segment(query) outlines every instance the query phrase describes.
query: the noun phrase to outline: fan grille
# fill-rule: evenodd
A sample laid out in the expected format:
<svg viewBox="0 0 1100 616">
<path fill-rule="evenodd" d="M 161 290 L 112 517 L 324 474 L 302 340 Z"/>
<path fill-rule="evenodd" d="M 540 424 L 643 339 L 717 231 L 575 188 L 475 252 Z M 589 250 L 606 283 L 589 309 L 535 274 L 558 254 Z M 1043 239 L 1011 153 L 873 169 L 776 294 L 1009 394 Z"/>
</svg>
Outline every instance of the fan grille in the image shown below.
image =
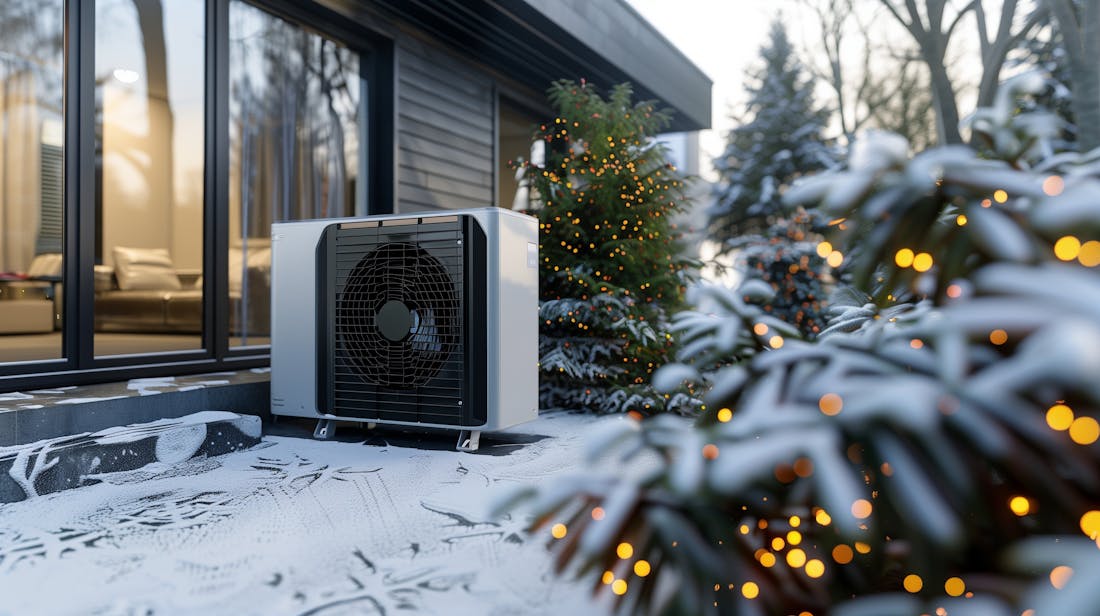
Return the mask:
<svg viewBox="0 0 1100 616">
<path fill-rule="evenodd" d="M 452 353 L 458 349 L 461 342 L 461 302 L 448 268 L 435 257 L 415 244 L 404 242 L 384 243 L 362 257 L 348 275 L 336 302 L 336 316 L 341 342 L 349 367 L 369 384 L 394 389 L 412 389 L 426 385 L 438 375 Z"/>
<path fill-rule="evenodd" d="M 318 408 L 333 415 L 384 421 L 446 425 L 483 425 L 486 420 L 486 236 L 471 216 L 435 216 L 352 221 L 333 224 L 323 235 L 318 251 L 324 254 L 319 270 L 320 316 L 319 377 L 321 381 Z"/>
</svg>

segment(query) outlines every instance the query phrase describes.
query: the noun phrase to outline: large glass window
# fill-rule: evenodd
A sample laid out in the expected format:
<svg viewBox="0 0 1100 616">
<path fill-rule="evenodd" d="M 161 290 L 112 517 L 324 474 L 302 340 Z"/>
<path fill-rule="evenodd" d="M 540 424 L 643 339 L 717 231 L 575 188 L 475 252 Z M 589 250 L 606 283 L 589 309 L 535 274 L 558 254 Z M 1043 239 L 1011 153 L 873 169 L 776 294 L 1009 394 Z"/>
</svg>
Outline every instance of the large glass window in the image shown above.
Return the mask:
<svg viewBox="0 0 1100 616">
<path fill-rule="evenodd" d="M 231 346 L 269 343 L 270 283 L 270 232 L 271 222 L 366 214 L 363 159 L 358 130 L 363 123 L 366 85 L 360 71 L 360 55 L 337 42 L 238 0 L 230 3 L 229 93 L 230 97 L 229 293 Z"/>
<path fill-rule="evenodd" d="M 203 299 L 204 110 L 204 0 L 95 0 L 96 193 L 95 351 L 96 356 L 198 349 L 202 347 Z"/>
<path fill-rule="evenodd" d="M 63 59 L 64 6 L 62 0 L 3 0 L 0 4 L 0 363 L 62 358 L 61 307 L 62 303 L 63 203 L 62 165 L 64 64 Z"/>
</svg>

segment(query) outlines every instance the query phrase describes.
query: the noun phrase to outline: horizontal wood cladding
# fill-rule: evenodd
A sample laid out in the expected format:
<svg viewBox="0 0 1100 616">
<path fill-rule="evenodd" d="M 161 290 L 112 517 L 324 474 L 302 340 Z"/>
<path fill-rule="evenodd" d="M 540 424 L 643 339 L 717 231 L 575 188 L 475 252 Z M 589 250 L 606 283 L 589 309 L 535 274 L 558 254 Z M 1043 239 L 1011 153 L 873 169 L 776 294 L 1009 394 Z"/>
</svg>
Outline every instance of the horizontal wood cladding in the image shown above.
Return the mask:
<svg viewBox="0 0 1100 616">
<path fill-rule="evenodd" d="M 492 79 L 440 49 L 422 41 L 407 36 L 399 38 L 395 45 L 397 72 L 396 114 L 397 152 L 397 211 L 402 212 L 430 209 L 450 209 L 492 206 L 493 194 L 495 99 Z"/>
</svg>

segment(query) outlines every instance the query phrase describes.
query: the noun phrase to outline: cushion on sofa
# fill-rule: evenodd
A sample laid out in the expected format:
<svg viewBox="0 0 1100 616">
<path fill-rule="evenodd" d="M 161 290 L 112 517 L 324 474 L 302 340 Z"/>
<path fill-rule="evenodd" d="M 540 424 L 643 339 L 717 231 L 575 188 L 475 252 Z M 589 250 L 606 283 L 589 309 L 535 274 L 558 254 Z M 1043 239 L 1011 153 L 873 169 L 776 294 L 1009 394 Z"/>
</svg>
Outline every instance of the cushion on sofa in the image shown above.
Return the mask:
<svg viewBox="0 0 1100 616">
<path fill-rule="evenodd" d="M 120 289 L 125 290 L 177 290 L 182 287 L 167 249 L 159 248 L 140 248 L 114 247 L 113 251 L 116 278 Z"/>
<path fill-rule="evenodd" d="M 61 253 L 44 253 L 35 256 L 28 268 L 27 276 L 31 278 L 54 278 L 62 276 L 63 259 Z"/>
<path fill-rule="evenodd" d="M 252 270 L 269 268 L 271 260 L 271 250 L 269 246 L 257 247 L 249 246 L 247 253 L 247 259 L 243 250 L 238 247 L 229 247 L 229 291 L 231 295 L 240 296 L 244 274 L 245 270 Z"/>
</svg>

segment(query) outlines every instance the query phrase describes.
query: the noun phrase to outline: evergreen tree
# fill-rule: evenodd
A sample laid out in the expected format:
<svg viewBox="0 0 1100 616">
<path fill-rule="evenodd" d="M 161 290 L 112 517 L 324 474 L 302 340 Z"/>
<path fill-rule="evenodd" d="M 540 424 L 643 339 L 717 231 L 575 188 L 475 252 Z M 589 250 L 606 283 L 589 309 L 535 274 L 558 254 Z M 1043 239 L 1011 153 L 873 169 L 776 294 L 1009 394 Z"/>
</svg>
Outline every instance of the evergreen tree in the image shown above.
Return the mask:
<svg viewBox="0 0 1100 616">
<path fill-rule="evenodd" d="M 681 210 L 684 199 L 684 177 L 667 161 L 665 149 L 651 137 L 669 124 L 669 112 L 655 109 L 651 102 L 632 103 L 632 90 L 626 83 L 613 88 L 605 101 L 591 84 L 559 81 L 547 93 L 559 116 L 538 128 L 536 139 L 545 143 L 545 162 L 542 166 L 521 160 L 520 167 L 541 205 L 536 212 L 540 220 L 540 368 L 540 403 L 543 408 L 561 407 L 607 412 L 653 413 L 683 402 L 686 396 L 672 398 L 654 393 L 649 383 L 651 372 L 668 361 L 673 339 L 666 333 L 667 309 L 681 305 L 688 261 L 681 256 L 672 215 Z"/>
<path fill-rule="evenodd" d="M 796 203 L 818 203 L 850 224 L 831 228 L 829 237 L 851 259 L 851 300 L 817 342 L 799 341 L 762 309 L 769 291 L 756 279 L 735 290 L 702 287 L 707 306 L 674 317 L 685 364 L 664 366 L 653 378 L 658 387 L 679 387 L 686 377 L 707 386 L 707 410 L 693 428 L 675 421 L 613 422 L 592 436 L 589 451 L 631 459 L 643 448 L 662 462 L 658 471 L 572 477 L 511 496 L 535 499 L 534 527 L 556 525 L 557 568 L 588 575 L 597 591 L 614 593 L 612 604 L 620 614 L 1092 614 L 1100 602 L 1100 392 L 1095 375 L 1100 374 L 1100 208 L 1100 171 L 1093 154 L 1057 153 L 1041 162 L 1021 157 L 1019 143 L 1048 140 L 1047 127 L 1002 104 L 982 112 L 984 140 L 1002 147 L 983 152 L 959 146 L 931 149 L 911 158 L 904 138 L 872 133 L 854 145 L 846 169 L 802 181 L 785 198 Z M 1043 92 L 1042 81 L 1025 74 L 998 89 L 1009 100 Z"/>
<path fill-rule="evenodd" d="M 783 210 L 780 193 L 801 175 L 829 167 L 834 161 L 833 153 L 822 136 L 828 114 L 815 107 L 811 81 L 807 79 L 781 22 L 774 21 L 771 28 L 769 41 L 760 49 L 764 67 L 754 76 L 756 83 L 747 87 L 746 117 L 752 117 L 730 132 L 726 149 L 714 163 L 720 177 L 710 215 L 709 227 L 712 238 L 721 243 L 749 231 L 759 231 L 770 225 Z"/>
<path fill-rule="evenodd" d="M 811 338 L 823 328 L 822 301 L 827 294 L 824 284 L 831 250 L 819 251 L 820 237 L 815 231 L 818 218 L 814 212 L 787 212 L 780 197 L 788 185 L 804 174 L 818 171 L 834 164 L 833 152 L 822 136 L 828 114 L 814 106 L 811 83 L 805 74 L 782 25 L 777 20 L 772 26 L 769 42 L 760 49 L 764 67 L 755 75 L 756 84 L 747 87 L 749 99 L 745 113 L 752 118 L 730 132 L 726 150 L 714 163 L 721 175 L 710 214 L 710 235 L 728 251 L 737 251 L 746 278 L 758 278 L 768 283 L 776 293 L 767 308 L 772 314 L 799 328 L 803 335 Z M 838 266 L 837 254 L 829 265 Z"/>
</svg>

